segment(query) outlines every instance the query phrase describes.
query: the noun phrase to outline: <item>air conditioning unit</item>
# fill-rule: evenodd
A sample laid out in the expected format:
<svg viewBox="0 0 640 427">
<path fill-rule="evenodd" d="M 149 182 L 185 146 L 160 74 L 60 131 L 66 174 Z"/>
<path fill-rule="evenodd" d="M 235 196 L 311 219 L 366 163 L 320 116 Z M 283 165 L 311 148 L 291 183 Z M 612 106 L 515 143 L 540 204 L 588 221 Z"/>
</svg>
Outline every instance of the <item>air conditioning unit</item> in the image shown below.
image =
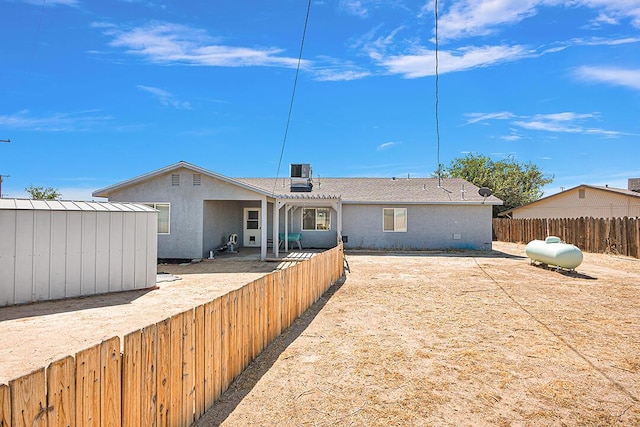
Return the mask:
<svg viewBox="0 0 640 427">
<path fill-rule="evenodd" d="M 312 172 L 310 164 L 291 164 L 290 167 L 291 174 L 290 175 L 290 191 L 295 192 L 308 192 L 312 191 L 313 186 L 312 179 Z"/>
<path fill-rule="evenodd" d="M 310 164 L 292 164 L 290 165 L 291 173 L 290 177 L 293 178 L 311 178 L 311 168 Z"/>
</svg>

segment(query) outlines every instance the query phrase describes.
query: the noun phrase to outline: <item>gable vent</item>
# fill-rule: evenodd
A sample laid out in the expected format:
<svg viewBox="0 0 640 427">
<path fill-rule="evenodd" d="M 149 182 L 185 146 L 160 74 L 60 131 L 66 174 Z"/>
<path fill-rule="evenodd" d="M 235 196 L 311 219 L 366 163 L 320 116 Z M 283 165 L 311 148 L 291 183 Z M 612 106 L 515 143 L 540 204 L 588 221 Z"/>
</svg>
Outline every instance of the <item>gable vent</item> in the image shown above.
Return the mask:
<svg viewBox="0 0 640 427">
<path fill-rule="evenodd" d="M 171 185 L 174 186 L 179 186 L 180 184 L 180 175 L 178 174 L 172 174 L 171 177 Z"/>
<path fill-rule="evenodd" d="M 200 186 L 201 184 L 201 175 L 199 174 L 193 174 L 193 185 L 196 186 Z"/>
</svg>

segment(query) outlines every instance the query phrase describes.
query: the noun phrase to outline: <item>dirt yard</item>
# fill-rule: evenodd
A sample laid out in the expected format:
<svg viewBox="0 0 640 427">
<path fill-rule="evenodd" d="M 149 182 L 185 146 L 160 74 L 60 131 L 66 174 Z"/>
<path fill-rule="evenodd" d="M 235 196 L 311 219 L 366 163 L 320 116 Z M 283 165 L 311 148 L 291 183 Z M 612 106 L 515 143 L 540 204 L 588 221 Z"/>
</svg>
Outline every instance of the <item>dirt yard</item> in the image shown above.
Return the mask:
<svg viewBox="0 0 640 427">
<path fill-rule="evenodd" d="M 250 366 L 197 425 L 254 426 L 419 426 L 640 425 L 640 262 L 635 259 L 588 253 L 576 276 L 528 265 L 523 245 L 495 243 L 492 253 L 402 254 L 346 254 L 352 271 L 343 282 L 334 287 Z M 207 301 L 273 270 L 277 264 L 228 258 L 186 266 L 159 266 L 160 270 L 178 276 L 182 280 L 160 283 L 158 289 L 6 308 L 0 308 L 0 384 L 108 338 L 127 333 Z"/>
<path fill-rule="evenodd" d="M 256 254 L 245 255 L 248 251 L 241 251 L 237 256 L 221 256 L 214 260 L 185 266 L 175 265 L 159 265 L 158 270 L 160 279 L 157 289 L 134 291 L 0 308 L 0 384 L 6 384 L 11 380 L 67 356 L 88 348 L 114 336 L 122 336 L 212 300 L 216 297 L 238 288 L 278 268 L 279 264 L 261 262 Z"/>
<path fill-rule="evenodd" d="M 528 265 L 523 245 L 496 243 L 492 254 L 425 254 L 347 255 L 352 271 L 269 348 L 243 373 L 218 403 L 196 424 L 200 427 L 218 425 L 233 426 L 636 426 L 640 425 L 640 262 L 636 259 L 587 254 L 576 276 Z"/>
</svg>

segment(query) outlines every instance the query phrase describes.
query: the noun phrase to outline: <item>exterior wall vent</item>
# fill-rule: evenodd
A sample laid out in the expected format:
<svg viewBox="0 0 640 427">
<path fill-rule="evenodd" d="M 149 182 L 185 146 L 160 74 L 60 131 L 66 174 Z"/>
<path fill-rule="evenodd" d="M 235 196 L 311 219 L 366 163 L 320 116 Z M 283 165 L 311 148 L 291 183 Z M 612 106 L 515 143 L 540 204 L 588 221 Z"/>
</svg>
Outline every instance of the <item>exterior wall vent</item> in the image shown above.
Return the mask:
<svg viewBox="0 0 640 427">
<path fill-rule="evenodd" d="M 310 164 L 291 164 L 290 167 L 291 174 L 290 175 L 290 192 L 308 192 L 312 191 L 313 186 L 312 179 L 312 172 Z"/>
<path fill-rule="evenodd" d="M 178 174 L 172 174 L 171 177 L 171 185 L 174 186 L 179 186 L 180 184 L 180 175 Z"/>
<path fill-rule="evenodd" d="M 201 184 L 201 174 L 193 174 L 193 185 L 196 186 L 200 186 Z"/>
<path fill-rule="evenodd" d="M 640 178 L 629 178 L 628 181 L 628 189 L 635 192 L 640 192 Z"/>
</svg>

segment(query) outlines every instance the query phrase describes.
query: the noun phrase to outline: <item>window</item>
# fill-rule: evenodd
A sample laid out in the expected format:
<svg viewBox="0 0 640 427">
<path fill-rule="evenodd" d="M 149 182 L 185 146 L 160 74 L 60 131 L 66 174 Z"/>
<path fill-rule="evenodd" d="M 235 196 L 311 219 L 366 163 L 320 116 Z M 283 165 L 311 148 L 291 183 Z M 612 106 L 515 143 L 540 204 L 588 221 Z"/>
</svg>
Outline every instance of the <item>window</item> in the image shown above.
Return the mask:
<svg viewBox="0 0 640 427">
<path fill-rule="evenodd" d="M 178 174 L 172 174 L 171 177 L 171 185 L 174 186 L 179 186 L 180 184 L 180 175 Z"/>
<path fill-rule="evenodd" d="M 302 230 L 331 230 L 330 217 L 330 208 L 304 208 L 302 212 Z"/>
<path fill-rule="evenodd" d="M 158 219 L 157 230 L 158 234 L 169 234 L 170 214 L 170 203 L 145 203 L 145 205 L 149 206 L 159 211 L 158 214 Z"/>
<path fill-rule="evenodd" d="M 383 208 L 383 232 L 407 232 L 407 208 Z"/>
</svg>

